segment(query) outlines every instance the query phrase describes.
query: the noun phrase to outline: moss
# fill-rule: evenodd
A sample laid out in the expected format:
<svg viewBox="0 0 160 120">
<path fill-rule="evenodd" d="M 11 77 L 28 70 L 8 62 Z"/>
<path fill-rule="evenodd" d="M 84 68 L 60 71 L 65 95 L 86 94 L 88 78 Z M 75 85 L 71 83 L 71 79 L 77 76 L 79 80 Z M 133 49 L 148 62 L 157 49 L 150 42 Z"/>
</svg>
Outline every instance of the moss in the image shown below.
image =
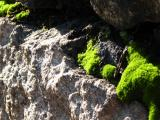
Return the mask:
<svg viewBox="0 0 160 120">
<path fill-rule="evenodd" d="M 20 21 L 28 17 L 30 13 L 29 9 L 21 3 L 20 2 L 16 2 L 16 3 L 11 5 L 8 10 L 7 12 L 7 16 L 10 17 L 14 18 L 16 21 Z"/>
<path fill-rule="evenodd" d="M 151 120 L 158 120 L 159 117 L 160 119 L 160 91 L 159 93 L 160 87 L 160 70 L 155 66 L 151 63 L 149 63 L 148 59 L 142 55 L 140 51 L 136 46 L 136 45 L 132 43 L 128 47 L 128 65 L 126 69 L 124 71 L 121 77 L 121 79 L 116 89 L 118 97 L 123 101 L 140 100 L 142 100 L 148 107 L 149 111 L 149 115 L 148 119 Z"/>
<path fill-rule="evenodd" d="M 101 76 L 106 79 L 108 80 L 112 80 L 113 78 L 116 67 L 112 65 L 108 64 L 106 64 L 103 68 L 101 72 Z"/>
<path fill-rule="evenodd" d="M 16 20 L 20 21 L 28 17 L 30 13 L 30 11 L 28 10 L 24 11 L 19 12 L 21 13 L 16 14 Z"/>
<path fill-rule="evenodd" d="M 10 15 L 14 14 L 19 13 L 19 11 L 22 9 L 23 5 L 19 2 L 14 3 L 16 4 L 10 4 L 10 6 L 7 11 L 7 14 Z"/>
<path fill-rule="evenodd" d="M 6 16 L 7 14 L 8 9 L 10 6 L 10 5 L 5 3 L 5 1 L 0 1 L 0 16 Z"/>
<path fill-rule="evenodd" d="M 21 20 L 27 17 L 28 17 L 30 12 L 28 8 L 21 3 L 19 2 L 12 3 L 14 2 L 10 0 L 11 1 L 7 0 L 9 1 L 0 1 L 0 16 L 3 17 L 1 16 L 6 16 L 12 18 L 12 20 L 20 21 Z"/>
<path fill-rule="evenodd" d="M 98 67 L 100 63 L 100 58 L 98 54 L 99 50 L 99 48 L 95 45 L 94 44 L 94 40 L 90 40 L 87 44 L 87 49 L 84 53 L 78 54 L 78 63 L 85 69 L 87 74 L 94 74 L 94 75 L 98 74 L 98 68 L 100 67 Z"/>
<path fill-rule="evenodd" d="M 159 113 L 159 108 L 157 108 L 158 106 L 153 103 L 151 103 L 149 107 L 149 111 L 150 109 L 149 114 L 149 115 L 148 119 L 151 120 L 157 120 L 160 116 L 159 117 L 160 111 Z"/>
</svg>

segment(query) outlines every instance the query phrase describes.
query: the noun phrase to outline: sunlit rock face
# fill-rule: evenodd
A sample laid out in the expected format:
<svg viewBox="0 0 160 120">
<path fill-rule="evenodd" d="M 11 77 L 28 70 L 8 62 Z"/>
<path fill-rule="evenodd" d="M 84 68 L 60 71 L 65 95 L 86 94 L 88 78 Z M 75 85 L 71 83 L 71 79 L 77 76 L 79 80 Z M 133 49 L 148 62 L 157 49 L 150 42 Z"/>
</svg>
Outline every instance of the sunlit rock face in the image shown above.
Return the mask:
<svg viewBox="0 0 160 120">
<path fill-rule="evenodd" d="M 160 22 L 160 4 L 159 0 L 121 0 L 91 0 L 91 5 L 92 3 L 93 8 L 97 14 L 107 22 L 118 28 L 123 29 L 131 28 L 132 27 L 142 22 L 147 22 L 145 21 L 154 22 Z"/>
<path fill-rule="evenodd" d="M 46 29 L 35 30 L 30 27 L 22 25 L 17 25 L 8 21 L 8 19 L 0 18 L 0 80 L 0 119 L 5 120 L 75 120 L 122 120 L 126 119 L 141 120 L 146 120 L 146 110 L 141 104 L 137 102 L 133 102 L 130 104 L 124 104 L 120 103 L 117 97 L 114 85 L 110 83 L 103 79 L 94 78 L 93 76 L 86 75 L 85 72 L 77 67 L 73 59 L 64 53 L 63 46 L 70 44 L 73 44 L 74 41 L 77 41 L 79 46 L 83 47 L 81 36 L 68 37 L 74 32 L 69 27 L 76 24 L 76 22 L 71 21 L 67 23 L 48 30 Z"/>
</svg>

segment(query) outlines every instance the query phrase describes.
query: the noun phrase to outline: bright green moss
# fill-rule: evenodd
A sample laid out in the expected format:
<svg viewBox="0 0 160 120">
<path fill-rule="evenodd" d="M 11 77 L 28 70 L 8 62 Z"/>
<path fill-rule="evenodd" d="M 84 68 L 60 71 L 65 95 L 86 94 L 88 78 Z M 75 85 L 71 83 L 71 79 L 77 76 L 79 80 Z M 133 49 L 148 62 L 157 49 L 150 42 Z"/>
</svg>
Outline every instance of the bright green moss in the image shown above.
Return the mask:
<svg viewBox="0 0 160 120">
<path fill-rule="evenodd" d="M 139 51 L 136 47 L 136 45 L 132 43 L 132 44 L 129 45 L 128 50 L 129 57 L 128 58 L 128 65 L 126 69 L 124 71 L 121 77 L 121 79 L 116 89 L 118 97 L 123 101 L 138 100 L 142 100 L 148 107 L 149 111 L 149 115 L 148 119 L 151 120 L 158 120 L 159 117 L 160 119 L 160 71 L 157 67 L 150 63 L 149 62 Z"/>
<path fill-rule="evenodd" d="M 9 0 L 11 1 L 7 0 L 9 1 L 0 1 L 0 16 L 3 17 L 1 16 L 6 16 L 12 18 L 12 20 L 20 21 L 21 20 L 29 16 L 30 11 L 29 10 L 26 6 L 22 5 L 22 3 L 18 2 L 13 3 L 13 1 Z M 11 3 L 13 4 L 10 4 Z"/>
<path fill-rule="evenodd" d="M 7 14 L 10 15 L 18 13 L 22 8 L 24 6 L 19 2 L 14 3 L 16 4 L 10 4 L 10 5 L 7 11 Z"/>
<path fill-rule="evenodd" d="M 25 10 L 27 11 L 23 11 L 17 14 L 16 15 L 16 19 L 19 21 L 24 19 L 29 16 L 30 12 L 29 10 Z"/>
<path fill-rule="evenodd" d="M 158 106 L 153 103 L 151 103 L 149 107 L 149 111 L 150 109 L 149 114 L 149 118 L 147 119 L 152 120 L 157 120 L 160 116 L 159 115 L 160 111 L 159 113 L 159 108 L 157 108 Z"/>
<path fill-rule="evenodd" d="M 108 64 L 104 66 L 101 72 L 101 76 L 106 79 L 108 80 L 112 80 L 113 78 L 116 67 L 112 65 Z"/>
<path fill-rule="evenodd" d="M 29 8 L 28 10 L 26 6 L 23 6 L 23 4 L 19 2 L 15 2 L 17 3 L 11 5 L 8 10 L 7 12 L 7 16 L 10 17 L 14 17 L 15 20 L 20 21 L 28 17 L 30 13 Z"/>
<path fill-rule="evenodd" d="M 78 63 L 85 69 L 87 74 L 98 74 L 97 70 L 99 66 L 100 62 L 100 58 L 98 54 L 99 50 L 100 49 L 96 46 L 94 44 L 93 40 L 90 40 L 87 45 L 87 51 L 86 49 L 85 53 L 78 54 Z"/>
<path fill-rule="evenodd" d="M 0 0 L 0 16 L 6 16 L 8 10 L 11 5 L 14 5 L 11 3 L 14 3 L 14 0 Z"/>
<path fill-rule="evenodd" d="M 10 7 L 10 5 L 5 3 L 5 1 L 0 1 L 0 16 L 6 16 L 8 8 Z"/>
</svg>

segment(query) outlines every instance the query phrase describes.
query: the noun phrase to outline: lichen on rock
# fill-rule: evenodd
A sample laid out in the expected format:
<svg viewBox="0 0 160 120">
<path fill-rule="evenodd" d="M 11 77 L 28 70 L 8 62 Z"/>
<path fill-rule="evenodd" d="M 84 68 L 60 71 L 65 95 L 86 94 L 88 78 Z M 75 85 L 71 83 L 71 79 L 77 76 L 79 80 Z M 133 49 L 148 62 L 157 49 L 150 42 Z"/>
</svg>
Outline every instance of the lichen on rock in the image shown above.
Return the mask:
<svg viewBox="0 0 160 120">
<path fill-rule="evenodd" d="M 158 120 L 159 117 L 160 119 L 160 100 L 159 102 L 160 96 L 159 89 L 160 91 L 159 83 L 160 85 L 160 71 L 158 67 L 149 62 L 149 60 L 143 55 L 141 50 L 139 49 L 135 43 L 130 43 L 128 47 L 128 65 L 126 69 L 124 71 L 121 77 L 121 79 L 116 89 L 119 99 L 123 101 L 139 100 L 144 102 L 148 107 L 149 111 L 149 115 L 148 118 L 150 120 Z"/>
</svg>

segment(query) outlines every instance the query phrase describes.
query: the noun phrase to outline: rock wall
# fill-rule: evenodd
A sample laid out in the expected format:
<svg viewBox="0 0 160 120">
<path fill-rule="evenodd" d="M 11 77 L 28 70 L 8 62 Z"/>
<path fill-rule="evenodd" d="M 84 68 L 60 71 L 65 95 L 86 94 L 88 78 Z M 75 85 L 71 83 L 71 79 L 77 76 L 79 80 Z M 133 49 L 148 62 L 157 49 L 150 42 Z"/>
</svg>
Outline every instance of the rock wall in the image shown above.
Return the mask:
<svg viewBox="0 0 160 120">
<path fill-rule="evenodd" d="M 118 0 L 90 0 L 94 10 L 95 10 L 96 13 L 108 23 L 120 29 L 126 29 L 134 27 L 134 26 L 143 22 L 151 22 L 156 23 L 160 22 L 160 10 L 159 8 L 160 4 L 159 0 L 149 1 L 151 0 L 129 0 L 131 1 L 125 0 L 120 1 Z"/>
<path fill-rule="evenodd" d="M 84 35 L 80 35 L 72 37 L 70 36 L 73 32 L 71 29 L 72 23 L 76 24 L 74 20 L 64 24 L 48 30 L 46 29 L 36 30 L 29 26 L 19 25 L 12 23 L 7 18 L 0 18 L 0 119 L 5 120 L 23 120 L 21 119 L 30 120 L 147 120 L 145 108 L 139 103 L 135 101 L 129 104 L 122 104 L 117 98 L 115 90 L 115 86 L 103 79 L 93 78 L 95 77 L 86 75 L 85 72 L 77 67 L 73 58 L 64 53 L 64 46 L 78 41 L 85 42 L 86 39 L 79 39 L 81 38 L 85 38 Z M 79 44 L 79 47 L 84 44 Z"/>
</svg>

